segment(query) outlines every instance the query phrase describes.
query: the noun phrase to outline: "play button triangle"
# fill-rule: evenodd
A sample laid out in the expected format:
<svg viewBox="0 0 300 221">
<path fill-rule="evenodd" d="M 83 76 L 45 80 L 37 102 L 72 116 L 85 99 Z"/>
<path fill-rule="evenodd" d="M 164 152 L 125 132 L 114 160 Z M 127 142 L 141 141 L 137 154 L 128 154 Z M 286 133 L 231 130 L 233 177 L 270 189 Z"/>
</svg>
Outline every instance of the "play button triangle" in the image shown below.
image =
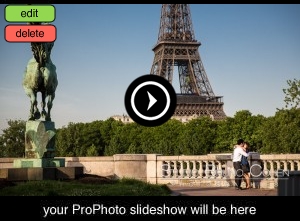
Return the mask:
<svg viewBox="0 0 300 221">
<path fill-rule="evenodd" d="M 149 102 L 147 110 L 148 110 L 158 101 L 147 91 L 149 99 Z"/>
</svg>

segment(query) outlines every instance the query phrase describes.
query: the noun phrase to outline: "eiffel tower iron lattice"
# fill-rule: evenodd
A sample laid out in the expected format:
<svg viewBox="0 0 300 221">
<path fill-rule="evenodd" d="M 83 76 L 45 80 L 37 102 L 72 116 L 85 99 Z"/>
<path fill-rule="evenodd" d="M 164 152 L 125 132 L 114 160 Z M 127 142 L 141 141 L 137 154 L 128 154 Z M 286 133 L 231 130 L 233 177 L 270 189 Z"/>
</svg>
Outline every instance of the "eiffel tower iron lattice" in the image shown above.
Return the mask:
<svg viewBox="0 0 300 221">
<path fill-rule="evenodd" d="M 155 55 L 150 74 L 161 76 L 168 80 L 172 85 L 173 79 L 174 67 L 178 67 L 180 94 L 177 93 L 177 106 L 173 116 L 181 117 L 185 116 L 189 117 L 208 116 L 216 120 L 221 120 L 227 117 L 223 110 L 223 105 L 222 96 L 215 96 L 205 71 L 198 49 L 201 44 L 195 38 L 194 31 L 192 25 L 191 14 L 189 4 L 162 4 L 159 33 L 157 43 L 152 50 L 153 50 Z"/>
</svg>

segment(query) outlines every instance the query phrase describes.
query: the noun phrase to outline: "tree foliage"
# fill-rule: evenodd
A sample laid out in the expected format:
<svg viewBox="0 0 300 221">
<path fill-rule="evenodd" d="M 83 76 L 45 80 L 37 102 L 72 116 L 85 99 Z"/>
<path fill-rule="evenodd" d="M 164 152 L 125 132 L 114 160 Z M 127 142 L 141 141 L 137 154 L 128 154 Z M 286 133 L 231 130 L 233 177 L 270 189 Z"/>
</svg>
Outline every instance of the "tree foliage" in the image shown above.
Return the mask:
<svg viewBox="0 0 300 221">
<path fill-rule="evenodd" d="M 294 79 L 292 80 L 287 80 L 287 85 L 288 83 L 289 88 L 282 89 L 285 95 L 285 97 L 284 102 L 286 103 L 285 107 L 288 108 L 298 108 L 300 105 L 300 80 Z"/>
<path fill-rule="evenodd" d="M 3 133 L 0 137 L 0 157 L 23 157 L 25 153 L 25 132 L 26 122 L 22 120 L 8 120 L 8 128 L 4 129 Z"/>
<path fill-rule="evenodd" d="M 280 110 L 276 113 L 274 117 L 269 117 L 263 125 L 261 132 L 263 146 L 260 151 L 262 153 L 300 153 L 300 109 L 296 109 L 292 108 L 291 110 Z"/>
<path fill-rule="evenodd" d="M 216 122 L 211 120 L 209 117 L 205 117 L 201 118 L 193 119 L 185 125 L 185 128 L 181 135 L 182 135 L 179 141 L 182 154 L 195 155 L 207 154 L 212 152 L 214 148 L 215 144 L 216 132 Z"/>
</svg>

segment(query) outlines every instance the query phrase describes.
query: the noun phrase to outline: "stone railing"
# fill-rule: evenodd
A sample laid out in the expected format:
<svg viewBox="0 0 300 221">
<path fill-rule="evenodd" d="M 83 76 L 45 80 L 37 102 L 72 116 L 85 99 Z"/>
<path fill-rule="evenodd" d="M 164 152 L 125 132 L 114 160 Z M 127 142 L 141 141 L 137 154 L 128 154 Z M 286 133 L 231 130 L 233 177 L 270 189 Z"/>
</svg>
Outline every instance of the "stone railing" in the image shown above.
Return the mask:
<svg viewBox="0 0 300 221">
<path fill-rule="evenodd" d="M 233 168 L 231 154 L 207 154 L 209 155 L 197 156 L 157 156 L 159 169 L 157 167 L 158 174 L 157 178 L 159 183 L 167 183 L 183 185 L 212 186 L 221 186 L 225 187 L 234 185 L 235 170 Z M 295 171 L 300 171 L 300 154 L 261 155 L 257 153 L 251 153 L 249 160 L 251 167 L 251 172 L 250 170 L 252 186 L 256 188 L 267 188 L 272 189 L 277 187 L 278 183 L 278 179 L 287 179 L 288 176 Z M 244 181 L 241 185 L 245 185 Z"/>
<path fill-rule="evenodd" d="M 278 186 L 278 181 L 279 179 L 283 180 L 288 179 L 289 176 L 296 173 L 296 174 L 300 172 L 300 154 L 275 154 L 273 155 L 260 155 L 261 165 L 256 165 L 256 166 L 261 172 L 259 173 L 261 180 L 262 187 L 267 188 L 274 188 Z"/>
<path fill-rule="evenodd" d="M 149 183 L 162 184 L 192 185 L 203 186 L 233 186 L 235 173 L 232 164 L 231 154 L 215 154 L 188 156 L 164 156 L 156 154 L 117 154 L 113 156 L 93 157 L 65 157 L 65 167 L 84 167 L 84 173 L 114 178 L 116 179 L 126 177 L 139 179 Z M 251 167 L 251 171 L 252 185 L 257 188 L 267 188 L 272 189 L 277 187 L 278 179 L 283 179 L 289 176 L 289 173 L 300 171 L 300 154 L 259 155 L 258 153 L 251 153 L 249 160 Z M 15 158 L 0 158 L 0 168 L 13 168 L 13 162 Z M 0 169 L 0 178 L 2 177 Z"/>
<path fill-rule="evenodd" d="M 167 183 L 181 185 L 213 186 L 221 186 L 226 187 L 234 185 L 235 170 L 233 169 L 232 162 L 232 158 L 231 154 L 207 154 L 209 155 L 191 156 L 157 156 L 158 164 L 158 169 L 157 167 L 158 174 L 157 178 L 159 183 Z M 249 158 L 251 166 L 252 165 L 260 163 L 260 159 L 259 154 L 253 152 Z M 252 173 L 258 174 L 257 168 L 253 169 Z"/>
</svg>

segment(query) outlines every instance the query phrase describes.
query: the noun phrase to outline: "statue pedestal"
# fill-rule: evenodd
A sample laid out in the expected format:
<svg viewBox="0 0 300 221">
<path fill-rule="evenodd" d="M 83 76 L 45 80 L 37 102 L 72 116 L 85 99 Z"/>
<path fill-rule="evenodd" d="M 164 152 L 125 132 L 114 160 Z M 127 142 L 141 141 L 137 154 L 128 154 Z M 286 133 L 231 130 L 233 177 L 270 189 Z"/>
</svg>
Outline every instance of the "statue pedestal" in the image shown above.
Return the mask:
<svg viewBox="0 0 300 221">
<path fill-rule="evenodd" d="M 45 158 L 54 158 L 55 154 L 54 152 L 55 150 L 55 139 L 56 131 L 55 127 L 54 122 L 48 121 L 27 121 L 26 123 L 25 142 L 25 158 L 32 158 L 36 159 Z"/>
<path fill-rule="evenodd" d="M 25 142 L 25 159 L 18 159 L 14 160 L 14 168 L 32 168 L 39 167 L 37 168 L 52 167 L 65 167 L 65 158 L 55 158 L 55 139 L 56 131 L 55 127 L 54 122 L 48 121 L 26 121 Z"/>
<path fill-rule="evenodd" d="M 42 180 L 72 179 L 74 179 L 80 176 L 84 173 L 83 167 L 65 167 L 65 158 L 55 158 L 55 139 L 56 131 L 54 126 L 54 122 L 44 121 L 26 121 L 25 142 L 25 158 L 19 159 L 15 159 L 13 163 L 14 168 L 0 169 L 0 177 L 12 181 Z"/>
<path fill-rule="evenodd" d="M 66 180 L 75 179 L 83 175 L 84 171 L 83 167 L 54 167 L 40 168 L 36 168 L 32 167 L 34 168 L 0 168 L 0 178 L 3 179 L 10 181 L 19 181 L 40 180 Z"/>
<path fill-rule="evenodd" d="M 14 166 L 14 168 L 28 168 L 37 167 L 41 168 L 50 167 L 65 167 L 65 159 L 63 158 L 44 158 L 40 159 L 16 159 L 13 164 Z"/>
</svg>

